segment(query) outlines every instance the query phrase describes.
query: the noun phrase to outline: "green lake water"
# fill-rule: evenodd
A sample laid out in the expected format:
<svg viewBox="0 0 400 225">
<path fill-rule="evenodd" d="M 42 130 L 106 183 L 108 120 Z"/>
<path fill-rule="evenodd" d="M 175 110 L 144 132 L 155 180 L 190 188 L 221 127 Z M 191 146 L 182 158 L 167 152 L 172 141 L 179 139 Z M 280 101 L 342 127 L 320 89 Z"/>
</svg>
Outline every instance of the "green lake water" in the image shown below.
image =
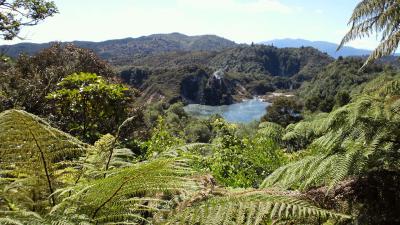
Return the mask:
<svg viewBox="0 0 400 225">
<path fill-rule="evenodd" d="M 255 120 L 259 120 L 266 112 L 266 107 L 272 103 L 264 102 L 255 98 L 256 99 L 246 100 L 242 102 L 229 105 L 216 106 L 212 106 L 195 104 L 190 104 L 184 107 L 184 110 L 190 115 L 197 117 L 205 118 L 213 115 L 218 114 L 222 116 L 226 120 L 233 123 L 249 123 Z"/>
</svg>

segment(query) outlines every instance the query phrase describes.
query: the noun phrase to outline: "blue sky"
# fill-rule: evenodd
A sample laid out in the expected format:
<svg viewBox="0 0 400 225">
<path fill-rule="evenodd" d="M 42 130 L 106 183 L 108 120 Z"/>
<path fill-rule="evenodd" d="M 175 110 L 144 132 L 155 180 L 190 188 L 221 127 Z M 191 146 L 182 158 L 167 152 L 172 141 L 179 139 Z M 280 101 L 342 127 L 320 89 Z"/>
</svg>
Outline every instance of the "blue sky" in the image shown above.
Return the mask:
<svg viewBox="0 0 400 225">
<path fill-rule="evenodd" d="M 360 0 L 112 0 L 55 0 L 60 13 L 36 26 L 24 29 L 21 35 L 29 42 L 68 41 L 78 40 L 99 41 L 129 37 L 137 37 L 157 33 L 165 33 L 178 32 L 190 35 L 213 34 L 227 38 L 239 43 L 246 43 L 257 42 L 279 38 L 299 38 L 328 41 L 337 43 L 348 29 L 347 22 L 353 9 Z M 375 38 L 353 41 L 350 45 L 355 47 L 373 49 L 377 43 Z M 13 44 L 21 41 L 17 40 L 10 42 L 1 40 L 0 44 Z"/>
</svg>

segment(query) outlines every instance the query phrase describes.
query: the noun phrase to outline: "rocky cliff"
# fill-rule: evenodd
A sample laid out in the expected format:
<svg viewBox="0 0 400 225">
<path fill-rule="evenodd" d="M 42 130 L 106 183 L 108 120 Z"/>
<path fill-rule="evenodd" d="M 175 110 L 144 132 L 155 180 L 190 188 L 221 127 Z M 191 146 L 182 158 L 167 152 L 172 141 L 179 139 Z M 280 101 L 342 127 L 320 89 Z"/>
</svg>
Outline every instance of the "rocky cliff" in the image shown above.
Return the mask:
<svg viewBox="0 0 400 225">
<path fill-rule="evenodd" d="M 144 92 L 143 100 L 148 102 L 149 98 L 153 101 L 162 98 L 170 102 L 182 100 L 187 103 L 214 105 L 230 104 L 255 95 L 263 95 L 267 92 L 284 89 L 289 90 L 298 88 L 303 82 L 311 79 L 327 65 L 333 61 L 331 57 L 312 48 L 286 49 L 279 49 L 271 46 L 257 45 L 253 46 L 241 45 L 237 47 L 213 52 L 204 52 L 166 53 L 154 56 L 149 56 L 136 60 L 130 69 L 122 69 L 121 76 L 124 81 L 138 88 Z"/>
</svg>

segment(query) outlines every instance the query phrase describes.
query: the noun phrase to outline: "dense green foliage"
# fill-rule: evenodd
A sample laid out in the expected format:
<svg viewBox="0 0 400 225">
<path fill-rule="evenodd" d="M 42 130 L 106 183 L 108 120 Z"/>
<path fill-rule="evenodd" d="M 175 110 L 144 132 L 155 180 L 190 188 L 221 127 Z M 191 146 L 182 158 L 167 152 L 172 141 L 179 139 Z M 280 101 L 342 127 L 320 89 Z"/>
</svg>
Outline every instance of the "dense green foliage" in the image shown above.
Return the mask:
<svg viewBox="0 0 400 225">
<path fill-rule="evenodd" d="M 290 124 L 295 123 L 301 120 L 302 118 L 301 114 L 300 114 L 303 107 L 302 106 L 298 99 L 294 99 L 293 97 L 278 97 L 273 100 L 272 105 L 267 107 L 267 111 L 266 115 L 263 116 L 261 120 L 276 123 L 285 127 Z"/>
<path fill-rule="evenodd" d="M 127 83 L 144 91 L 140 97 L 136 98 L 134 89 L 121 84 L 113 69 L 90 51 L 69 45 L 57 44 L 33 56 L 23 55 L 14 60 L 3 56 L 0 63 L 0 224 L 263 224 L 366 224 L 383 225 L 400 223 L 398 215 L 400 196 L 400 74 L 393 68 L 380 65 L 369 66 L 360 71 L 361 59 L 348 58 L 335 60 L 311 48 L 279 49 L 271 46 L 237 45 L 212 36 L 191 38 L 177 34 L 138 38 L 144 48 L 139 48 L 132 68 L 122 71 L 121 78 Z M 183 110 L 184 103 L 228 104 L 253 95 L 263 95 L 273 90 L 298 88 L 305 81 L 310 81 L 302 86 L 297 97 L 281 97 L 274 100 L 262 122 L 255 121 L 249 124 L 231 124 L 216 114 L 207 119 L 192 118 Z M 208 50 L 216 46 L 222 47 L 215 52 L 169 52 L 176 50 Z M 157 48 L 159 42 L 166 42 L 167 49 Z M 111 61 L 122 62 L 109 55 Z M 124 58 L 130 52 L 121 52 Z M 303 100 L 306 110 L 301 111 Z"/>
<path fill-rule="evenodd" d="M 71 45 L 63 46 L 58 43 L 34 56 L 21 55 L 16 61 L 8 60 L 1 62 L 0 81 L 0 111 L 12 108 L 19 108 L 49 119 L 51 123 L 65 131 L 78 136 L 84 140 L 93 142 L 102 134 L 113 133 L 121 122 L 131 115 L 132 108 L 131 104 L 137 92 L 132 88 L 122 86 L 120 81 L 115 76 L 112 68 L 106 63 L 97 57 L 92 51 L 75 47 Z M 70 76 L 75 73 L 82 75 Z"/>
<path fill-rule="evenodd" d="M 298 81 L 307 80 L 311 78 L 324 66 L 332 61 L 331 57 L 311 47 L 299 48 L 286 48 L 280 49 L 272 46 L 258 45 L 254 45 L 252 46 L 241 46 L 224 51 L 215 56 L 210 62 L 211 67 L 216 68 L 225 68 L 229 71 L 233 72 L 250 73 L 259 73 L 274 76 L 293 77 L 294 81 Z"/>
<path fill-rule="evenodd" d="M 365 176 L 372 171 L 399 171 L 400 167 L 399 157 L 400 141 L 399 125 L 400 119 L 399 97 L 400 95 L 399 76 L 382 75 L 364 86 L 360 95 L 355 98 L 351 103 L 335 110 L 328 114 L 323 114 L 312 119 L 292 125 L 287 128 L 287 133 L 282 136 L 282 140 L 301 149 L 305 149 L 302 154 L 301 158 L 278 169 L 265 180 L 261 187 L 275 187 L 305 190 L 315 187 L 327 185 L 329 191 L 338 185 L 341 181 L 352 178 Z M 391 222 L 384 222 L 389 218 L 384 217 L 372 219 L 370 223 L 383 224 Z M 361 216 L 359 220 L 365 220 Z"/>
<path fill-rule="evenodd" d="M 226 123 L 220 118 L 196 122 L 185 114 L 181 104 L 158 106 L 144 113 L 157 115 L 156 120 L 148 125 L 154 129 L 146 142 L 142 144 L 143 151 L 134 153 L 120 136 L 131 126 L 132 118 L 125 121 L 118 130 L 117 136 L 105 135 L 92 146 L 84 144 L 74 138 L 51 127 L 42 119 L 22 111 L 13 110 L 0 113 L 1 133 L 1 177 L 0 212 L 3 218 L 0 223 L 11 224 L 19 223 L 44 224 L 55 222 L 69 224 L 85 223 L 89 224 L 124 223 L 190 223 L 196 221 L 202 224 L 219 224 L 223 221 L 237 223 L 246 221 L 252 224 L 272 223 L 317 224 L 323 220 L 347 224 L 350 217 L 344 214 L 353 214 L 355 221 L 364 221 L 365 214 L 360 213 L 372 202 L 353 202 L 351 208 L 344 206 L 333 209 L 319 202 L 327 210 L 316 206 L 308 199 L 314 197 L 307 192 L 312 188 L 326 186 L 328 193 L 344 181 L 367 175 L 371 171 L 399 171 L 399 124 L 399 76 L 382 75 L 360 88 L 361 95 L 330 113 L 307 117 L 304 121 L 284 127 L 273 123 L 261 123 L 255 132 L 246 132 L 244 127 Z M 188 139 L 185 131 L 194 124 L 203 124 L 210 133 L 208 144 L 187 144 L 193 137 L 193 133 Z M 378 220 L 373 215 L 369 215 L 370 224 L 385 224 L 395 221 L 388 215 Z M 75 74 L 63 80 L 68 83 L 70 78 L 99 78 L 93 74 Z M 241 187 L 246 189 L 225 189 L 224 185 L 232 188 Z M 275 188 L 293 190 L 289 191 L 279 191 Z M 212 176 L 202 176 L 209 172 Z"/>
<path fill-rule="evenodd" d="M 291 197 L 289 192 L 283 193 L 274 193 L 257 190 L 249 190 L 247 191 L 239 191 L 227 194 L 221 197 L 212 198 L 204 203 L 189 208 L 182 213 L 173 216 L 169 224 L 223 224 L 227 223 L 236 224 L 273 224 L 281 222 L 283 224 L 291 223 L 300 224 L 306 224 L 325 220 L 330 217 L 339 222 L 344 221 L 350 217 L 320 209 L 304 201 Z"/>
<path fill-rule="evenodd" d="M 111 77 L 113 72 L 110 66 L 96 56 L 92 51 L 78 48 L 70 45 L 66 46 L 61 46 L 60 44 L 56 44 L 51 47 L 42 51 L 34 56 L 21 55 L 11 66 L 8 62 L 8 68 L 1 71 L 1 75 L 0 79 L 4 82 L 0 83 L 1 90 L 9 97 L 9 107 L 19 107 L 38 115 L 48 115 L 46 100 L 46 96 L 57 89 L 57 84 L 65 77 L 74 73 L 84 72 L 95 73 L 107 77 Z"/>
<path fill-rule="evenodd" d="M 178 33 L 173 33 L 169 34 L 157 34 L 135 38 L 129 38 L 99 42 L 76 41 L 63 44 L 72 44 L 81 48 L 91 49 L 102 58 L 115 65 L 120 66 L 125 66 L 131 64 L 135 58 L 135 61 L 147 56 L 160 54 L 168 52 L 177 52 L 180 54 L 190 51 L 219 51 L 228 48 L 235 47 L 237 44 L 232 41 L 213 35 L 188 36 Z M 21 43 L 11 46 L 0 46 L 0 52 L 3 52 L 13 57 L 17 57 L 22 53 L 33 55 L 44 49 L 49 47 L 51 43 L 40 44 L 28 43 Z"/>
<path fill-rule="evenodd" d="M 0 184 L 2 191 L 0 195 L 3 203 L 11 210 L 23 209 L 40 213 L 46 211 L 46 207 L 57 204 L 55 197 L 48 198 L 57 189 L 71 182 L 69 178 L 75 171 L 74 166 L 77 165 L 73 162 L 84 152 L 85 145 L 73 137 L 53 128 L 43 120 L 35 116 L 29 114 L 23 111 L 13 110 L 0 113 L 0 149 L 1 153 L 0 166 L 1 171 L 0 176 Z"/>
<path fill-rule="evenodd" d="M 132 163 L 129 151 L 122 151 L 116 148 L 119 142 L 117 138 L 107 134 L 93 146 L 88 146 L 65 134 L 51 127 L 41 119 L 22 111 L 12 110 L 3 112 L 0 116 L 2 130 L 0 140 L 2 144 L 0 149 L 2 156 L 1 161 L 2 171 L 1 175 L 0 212 L 2 224 L 49 224 L 53 223 L 74 224 L 141 223 L 149 223 L 153 221 L 173 222 L 176 217 L 168 218 L 169 211 L 180 218 L 181 212 L 186 216 L 186 210 L 199 214 L 198 210 L 189 206 L 206 197 L 224 193 L 226 200 L 215 198 L 214 201 L 232 201 L 228 205 L 248 196 L 244 211 L 253 210 L 258 206 L 250 196 L 260 199 L 268 207 L 261 210 L 262 214 L 255 219 L 253 214 L 246 215 L 248 221 L 265 221 L 264 216 L 271 215 L 272 220 L 294 220 L 298 219 L 311 221 L 317 217 L 321 219 L 346 219 L 348 216 L 327 211 L 314 206 L 309 203 L 294 196 L 287 197 L 269 192 L 260 191 L 239 193 L 217 188 L 212 178 L 193 176 L 195 171 L 190 168 L 191 162 L 184 158 L 167 159 L 163 156 L 155 157 L 149 156 L 147 162 Z M 214 224 L 219 220 L 217 213 L 210 221 L 207 213 L 198 218 L 201 223 L 209 221 Z M 289 213 L 282 214 L 283 209 Z M 21 147 L 18 143 L 26 143 Z M 283 204 L 288 206 L 282 209 Z M 268 158 L 273 162 L 274 158 Z"/>
<path fill-rule="evenodd" d="M 316 76 L 309 82 L 305 83 L 299 90 L 301 96 L 304 100 L 305 108 L 313 112 L 315 111 L 330 112 L 335 105 L 340 106 L 350 101 L 345 95 L 350 96 L 359 93 L 358 86 L 371 80 L 387 69 L 388 74 L 392 70 L 389 68 L 385 68 L 381 65 L 372 65 L 367 67 L 362 71 L 358 71 L 363 64 L 362 59 L 356 58 L 345 58 L 343 59 L 339 59 L 326 67 Z"/>
<path fill-rule="evenodd" d="M 257 133 L 252 137 L 245 136 L 241 137 L 236 134 L 238 127 L 231 124 L 227 124 L 219 118 L 212 123 L 217 134 L 212 143 L 212 148 L 213 155 L 205 159 L 206 167 L 208 167 L 215 179 L 225 185 L 233 187 L 258 187 L 263 179 L 277 168 L 284 163 L 285 157 L 279 148 L 274 136 L 264 134 L 271 129 L 283 129 L 279 127 L 277 128 L 272 124 L 261 124 Z"/>
<path fill-rule="evenodd" d="M 208 120 L 203 120 L 189 117 L 184 110 L 182 103 L 177 103 L 170 105 L 163 102 L 161 102 L 152 105 L 145 110 L 143 116 L 145 121 L 144 122 L 149 129 L 155 128 L 151 134 L 163 133 L 164 131 L 166 135 L 173 136 L 173 135 L 185 140 L 190 143 L 200 142 L 204 143 L 208 143 L 213 136 L 212 127 L 212 119 Z"/>
<path fill-rule="evenodd" d="M 172 102 L 179 100 L 190 103 L 196 103 L 214 105 L 229 104 L 252 95 L 262 95 L 280 89 L 296 89 L 305 81 L 312 79 L 320 70 L 333 61 L 331 57 L 312 48 L 288 49 L 279 49 L 272 46 L 256 45 L 251 46 L 241 45 L 236 47 L 216 52 L 205 52 L 167 53 L 149 56 L 139 59 L 132 63 L 133 67 L 129 68 L 122 68 L 121 75 L 123 80 L 144 92 L 143 101 L 155 101 L 162 99 Z M 215 74 L 219 76 L 217 80 Z"/>
<path fill-rule="evenodd" d="M 59 89 L 45 96 L 54 104 L 53 109 L 53 114 L 60 125 L 71 134 L 78 135 L 84 139 L 92 142 L 97 139 L 102 134 L 114 131 L 116 128 L 116 124 L 122 123 L 123 118 L 127 117 L 128 104 L 131 99 L 129 96 L 128 88 L 118 84 L 109 84 L 101 77 L 95 74 L 87 73 L 81 73 L 77 74 L 73 74 L 63 78 L 61 82 L 57 84 Z"/>
</svg>

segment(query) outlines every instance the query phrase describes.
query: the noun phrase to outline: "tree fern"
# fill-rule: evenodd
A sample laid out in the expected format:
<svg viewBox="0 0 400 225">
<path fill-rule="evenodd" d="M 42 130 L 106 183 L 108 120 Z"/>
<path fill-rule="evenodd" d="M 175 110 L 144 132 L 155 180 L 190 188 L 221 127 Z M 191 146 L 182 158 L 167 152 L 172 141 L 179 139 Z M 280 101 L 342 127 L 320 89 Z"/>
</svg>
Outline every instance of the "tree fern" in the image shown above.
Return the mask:
<svg viewBox="0 0 400 225">
<path fill-rule="evenodd" d="M 278 221 L 297 221 L 297 223 L 301 223 L 305 221 L 311 221 L 315 219 L 325 220 L 331 218 L 338 220 L 345 220 L 350 218 L 349 216 L 342 214 L 331 212 L 314 206 L 308 202 L 299 198 L 299 193 L 293 192 L 289 192 L 279 193 L 271 191 L 251 190 L 243 191 L 227 191 L 223 196 L 211 198 L 206 201 L 198 203 L 180 212 L 174 212 L 172 217 L 168 220 L 167 224 L 249 224 L 253 225 L 270 223 L 273 222 L 274 224 Z"/>
<path fill-rule="evenodd" d="M 193 174 L 186 161 L 178 158 L 172 159 L 155 159 L 150 162 L 133 164 L 131 150 L 116 148 L 118 139 L 110 135 L 105 135 L 93 146 L 87 146 L 72 137 L 53 128 L 40 118 L 22 111 L 12 110 L 0 114 L 1 135 L 1 165 L 5 170 L 0 178 L 3 183 L 0 195 L 0 215 L 4 215 L 5 219 L 0 223 L 59 224 L 112 223 L 136 223 L 149 222 L 153 213 L 157 211 L 171 209 L 180 199 L 175 200 L 175 195 L 182 199 L 187 194 L 199 187 L 198 183 L 185 176 Z M 45 202 L 49 198 L 54 200 L 50 203 L 58 203 L 52 210 L 50 214 L 45 214 L 49 207 Z M 33 211 L 39 212 L 41 216 L 29 219 L 23 215 Z"/>
<path fill-rule="evenodd" d="M 27 224 L 32 225 L 92 225 L 89 218 L 87 216 L 78 214 L 72 215 L 54 215 L 48 216 L 48 215 L 44 217 L 33 212 L 25 211 L 0 211 L 0 225 L 23 225 Z"/>
<path fill-rule="evenodd" d="M 276 142 L 277 143 L 281 143 L 282 141 L 282 137 L 284 133 L 284 128 L 278 124 L 269 122 L 264 122 L 259 125 L 259 127 L 258 134 L 263 136 L 264 137 L 270 138 Z"/>
<path fill-rule="evenodd" d="M 94 145 L 87 148 L 86 155 L 80 159 L 79 165 L 80 169 L 74 183 L 76 184 L 84 179 L 88 179 L 89 180 L 104 177 L 107 173 L 106 167 L 108 163 L 108 169 L 112 170 L 118 168 L 128 167 L 133 165 L 133 163 L 137 162 L 133 153 L 130 149 L 122 148 L 116 148 L 116 144 L 115 137 L 109 134 L 106 134 L 101 137 Z"/>
<path fill-rule="evenodd" d="M 378 47 L 374 50 L 365 63 L 363 67 L 369 64 L 373 61 L 383 56 L 389 55 L 395 52 L 400 41 L 400 3 L 396 0 L 363 0 L 358 4 L 354 10 L 349 22 L 352 26 L 349 32 L 344 37 L 339 47 L 340 48 L 346 43 L 358 38 L 368 37 L 373 34 L 381 35 L 381 42 Z"/>
<path fill-rule="evenodd" d="M 187 166 L 185 160 L 173 159 L 159 159 L 149 162 L 136 164 L 130 167 L 126 168 L 111 170 L 106 178 L 99 179 L 79 184 L 77 186 L 59 190 L 56 194 L 63 198 L 62 202 L 54 208 L 52 214 L 83 214 L 87 215 L 93 220 L 101 223 L 112 222 L 140 222 L 147 221 L 145 214 L 161 210 L 160 206 L 168 209 L 169 205 L 174 203 L 162 196 L 169 193 L 182 194 L 194 191 L 198 188 L 197 183 L 192 179 L 185 177 L 191 174 L 191 170 Z"/>
<path fill-rule="evenodd" d="M 28 223 L 33 225 L 38 224 L 36 225 L 43 224 L 44 220 L 41 216 L 37 214 L 32 212 L 22 211 L 0 211 L 0 224 L 3 225 L 19 225 L 28 224 Z"/>
<path fill-rule="evenodd" d="M 117 148 L 119 141 L 121 133 L 129 124 L 135 121 L 136 117 L 130 117 L 123 122 L 118 128 L 115 136 L 109 134 L 103 135 L 100 139 L 96 141 L 94 145 L 89 147 L 87 150 L 86 156 L 83 158 L 81 164 L 82 168 L 75 183 L 76 183 L 86 174 L 87 176 L 89 173 L 92 178 L 100 175 L 102 172 L 104 177 L 109 169 L 125 167 L 131 166 L 134 161 L 136 161 L 133 153 L 130 149 L 122 148 Z"/>
<path fill-rule="evenodd" d="M 75 138 L 58 130 L 53 128 L 43 120 L 31 114 L 17 110 L 9 110 L 0 114 L 0 168 L 3 174 L 0 178 L 1 183 L 12 185 L 2 191 L 0 198 L 7 196 L 6 201 L 13 201 L 17 195 L 13 195 L 14 191 L 19 191 L 19 198 L 21 201 L 23 192 L 26 204 L 20 204 L 34 208 L 39 206 L 34 204 L 29 204 L 28 198 L 32 202 L 39 202 L 45 199 L 50 195 L 62 184 L 69 180 L 68 177 L 72 176 L 76 170 L 72 169 L 75 161 L 84 151 L 86 146 Z M 55 204 L 55 198 L 51 197 L 51 204 Z"/>
<path fill-rule="evenodd" d="M 397 99 L 399 87 L 396 80 L 387 82 L 373 92 L 358 97 L 351 103 L 338 109 L 323 117 L 310 122 L 306 121 L 288 128 L 288 132 L 283 136 L 283 140 L 295 143 L 307 137 L 310 143 L 306 145 L 305 158 L 281 167 L 265 179 L 261 187 L 297 188 L 304 190 L 313 187 L 324 185 L 331 187 L 350 176 L 357 176 L 370 169 L 398 169 L 399 162 L 400 134 L 400 118 L 397 112 L 398 107 Z"/>
<path fill-rule="evenodd" d="M 282 138 L 283 143 L 287 146 L 288 150 L 298 150 L 303 149 L 309 144 L 316 138 L 321 136 L 325 132 L 327 128 L 326 124 L 324 122 L 326 119 L 326 114 L 321 114 L 312 120 L 305 120 L 298 123 L 287 126 L 286 130 L 283 135 Z"/>
<path fill-rule="evenodd" d="M 32 212 L 27 212 L 19 210 L 11 211 L 0 211 L 0 216 L 6 219 L 0 220 L 0 224 L 117 224 L 150 224 L 154 214 L 172 209 L 179 202 L 186 198 L 192 193 L 197 192 L 201 186 L 197 178 L 188 178 L 193 173 L 187 164 L 187 160 L 175 158 L 176 159 L 159 159 L 149 162 L 139 163 L 126 168 L 114 169 L 110 170 L 105 178 L 102 176 L 93 180 L 82 179 L 77 185 L 59 189 L 52 195 L 59 196 L 60 203 L 53 207 L 50 213 L 42 216 Z"/>
<path fill-rule="evenodd" d="M 352 145 L 351 151 L 341 154 L 324 155 L 308 156 L 301 160 L 294 162 L 280 168 L 265 179 L 260 188 L 277 187 L 287 189 L 295 188 L 302 190 L 306 190 L 311 187 L 327 185 L 331 188 L 338 183 L 350 175 L 358 175 L 365 164 L 366 158 L 362 150 Z"/>
</svg>

